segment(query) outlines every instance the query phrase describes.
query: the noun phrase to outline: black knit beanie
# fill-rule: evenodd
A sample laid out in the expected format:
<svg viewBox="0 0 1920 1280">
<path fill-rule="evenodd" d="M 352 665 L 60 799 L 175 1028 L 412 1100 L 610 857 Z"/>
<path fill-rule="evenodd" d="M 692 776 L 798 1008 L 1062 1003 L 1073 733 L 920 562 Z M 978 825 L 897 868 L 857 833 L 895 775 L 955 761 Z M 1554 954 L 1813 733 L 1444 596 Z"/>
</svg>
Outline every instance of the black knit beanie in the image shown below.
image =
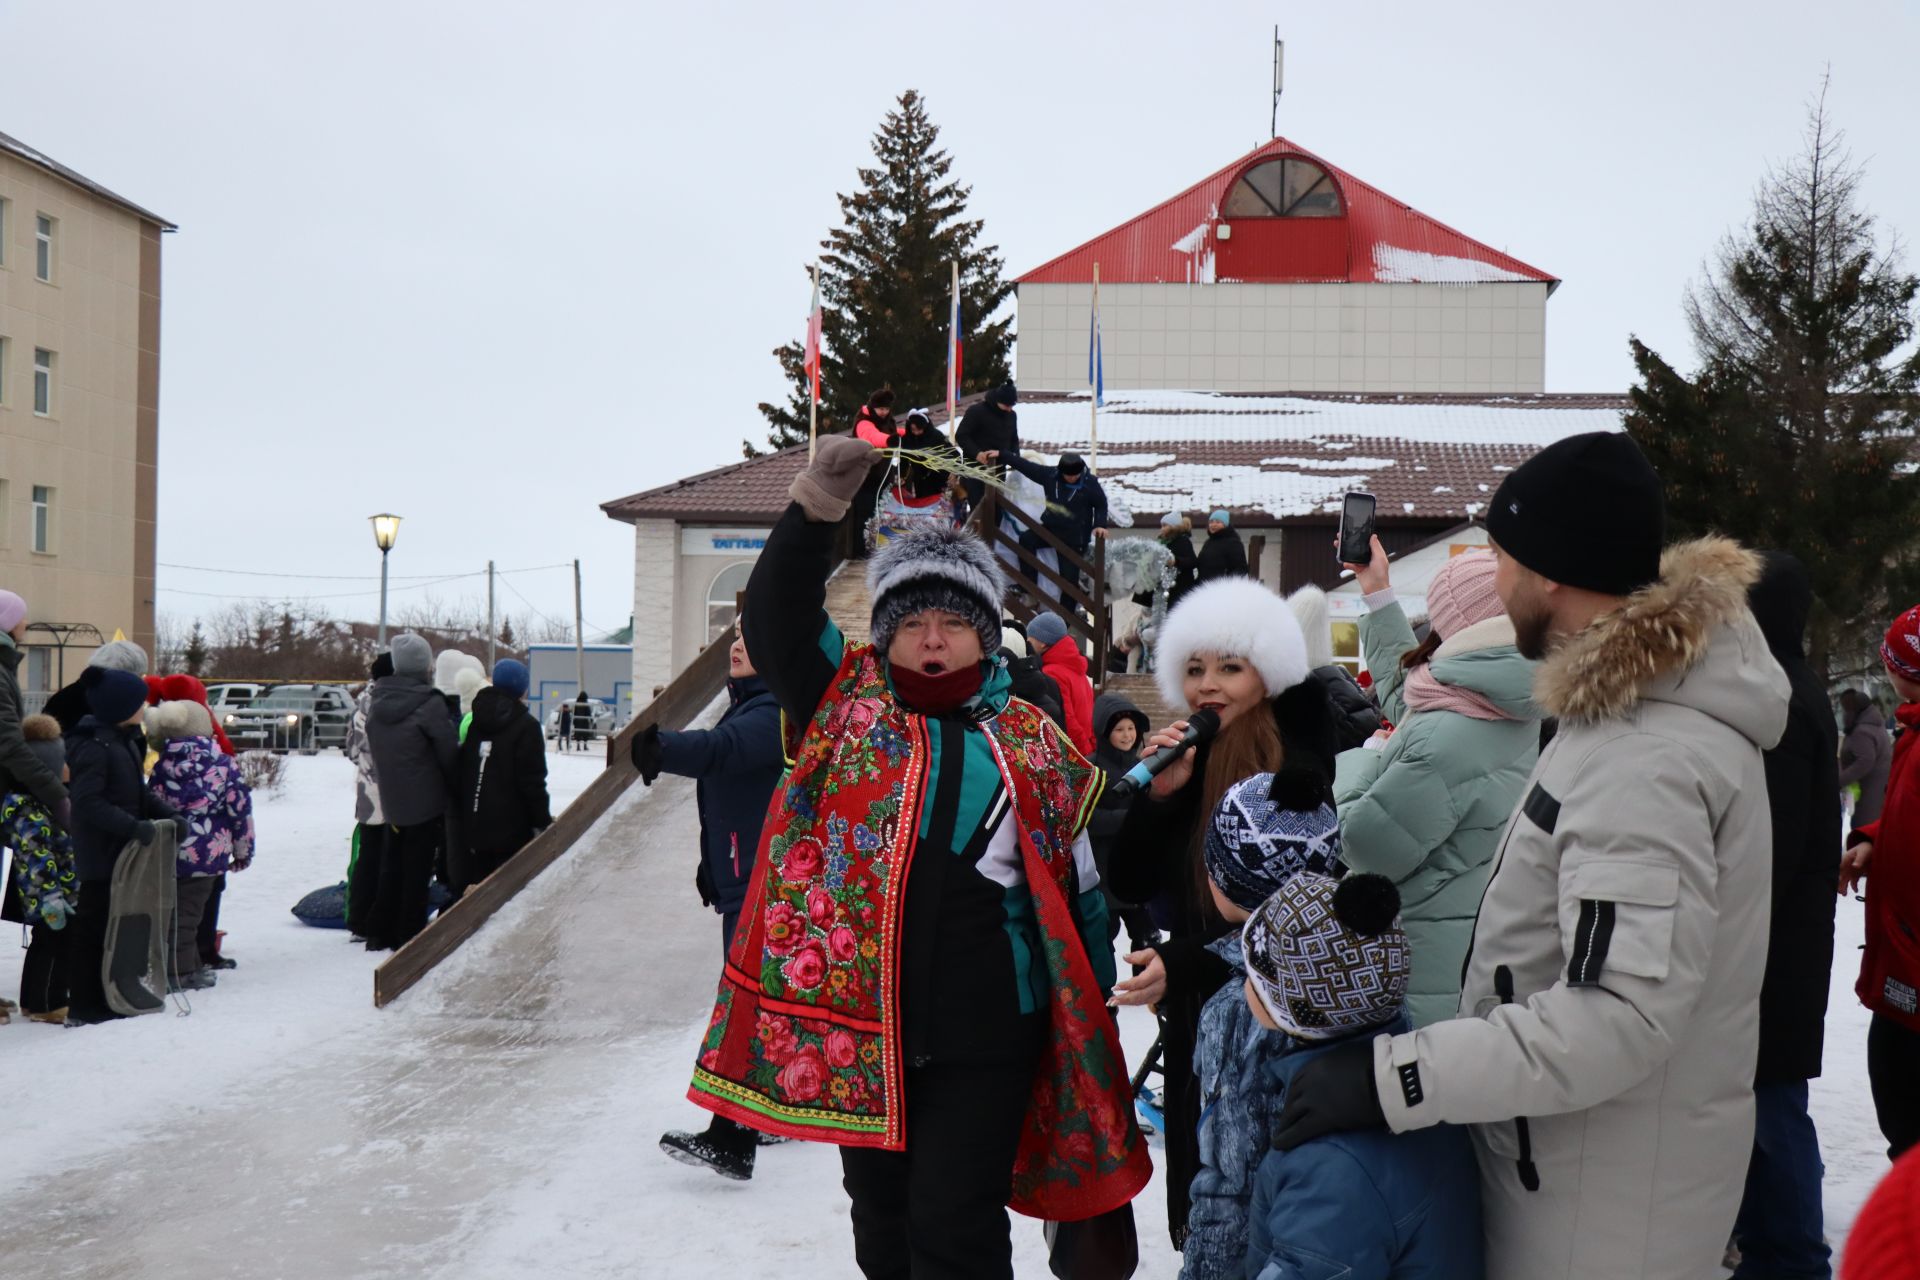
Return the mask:
<svg viewBox="0 0 1920 1280">
<path fill-rule="evenodd" d="M 1499 549 L 1527 568 L 1562 585 L 1623 597 L 1657 581 L 1666 533 L 1663 482 L 1636 444 L 1622 432 L 1599 432 L 1568 437 L 1547 447 L 1509 474 L 1494 494 L 1487 520 L 1488 533 Z"/>
</svg>

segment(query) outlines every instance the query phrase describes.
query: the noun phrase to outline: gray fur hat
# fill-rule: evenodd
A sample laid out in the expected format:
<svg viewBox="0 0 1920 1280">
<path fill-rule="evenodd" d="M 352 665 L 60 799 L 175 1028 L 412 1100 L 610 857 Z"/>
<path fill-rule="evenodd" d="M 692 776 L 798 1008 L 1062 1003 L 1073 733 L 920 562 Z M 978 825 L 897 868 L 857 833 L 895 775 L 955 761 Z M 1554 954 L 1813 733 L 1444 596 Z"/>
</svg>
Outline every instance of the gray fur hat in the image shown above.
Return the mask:
<svg viewBox="0 0 1920 1280">
<path fill-rule="evenodd" d="M 129 640 L 114 640 L 102 645 L 94 651 L 88 662 L 89 666 L 121 671 L 144 677 L 150 670 L 148 655 L 142 647 Z"/>
<path fill-rule="evenodd" d="M 1001 616 L 1008 583 L 997 559 L 981 539 L 964 529 L 934 527 L 912 530 L 888 541 L 869 558 L 866 574 L 871 608 L 871 639 L 880 651 L 887 651 L 901 622 L 916 613 L 935 608 L 968 619 L 979 635 L 984 654 L 993 654 L 1001 647 Z"/>
</svg>

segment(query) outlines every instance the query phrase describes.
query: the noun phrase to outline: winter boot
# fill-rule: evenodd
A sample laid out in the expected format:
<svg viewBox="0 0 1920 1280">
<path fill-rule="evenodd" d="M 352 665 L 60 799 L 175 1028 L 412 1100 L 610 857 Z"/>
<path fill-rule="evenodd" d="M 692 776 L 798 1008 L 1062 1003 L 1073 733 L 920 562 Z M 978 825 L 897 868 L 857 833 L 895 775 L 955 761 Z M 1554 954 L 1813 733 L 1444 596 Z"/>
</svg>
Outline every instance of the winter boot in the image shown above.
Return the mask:
<svg viewBox="0 0 1920 1280">
<path fill-rule="evenodd" d="M 49 1024 L 64 1024 L 67 1018 L 69 1010 L 65 1007 L 54 1010 L 30 1013 L 26 1016 L 30 1022 Z"/>
<path fill-rule="evenodd" d="M 733 1135 L 719 1135 L 711 1128 L 706 1132 L 697 1134 L 683 1131 L 671 1131 L 663 1135 L 659 1145 L 664 1153 L 681 1163 L 696 1167 L 705 1167 L 722 1177 L 738 1181 L 751 1180 L 756 1152 L 751 1142 L 743 1148 L 728 1140 Z"/>
</svg>

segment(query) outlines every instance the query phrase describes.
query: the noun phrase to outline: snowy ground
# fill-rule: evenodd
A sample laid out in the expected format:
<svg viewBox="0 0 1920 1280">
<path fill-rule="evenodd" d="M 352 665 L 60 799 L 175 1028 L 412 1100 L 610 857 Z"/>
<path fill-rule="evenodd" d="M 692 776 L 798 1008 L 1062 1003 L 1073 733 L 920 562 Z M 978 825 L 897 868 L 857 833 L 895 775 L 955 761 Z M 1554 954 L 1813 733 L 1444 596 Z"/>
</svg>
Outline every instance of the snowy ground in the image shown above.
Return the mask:
<svg viewBox="0 0 1920 1280">
<path fill-rule="evenodd" d="M 239 967 L 194 1000 L 190 1018 L 164 1014 L 82 1031 L 21 1023 L 0 1028 L 0 1075 L 13 1101 L 0 1134 L 0 1207 L 6 1280 L 76 1277 L 456 1278 L 777 1275 L 796 1280 L 852 1275 L 848 1217 L 833 1149 L 799 1144 L 763 1150 L 753 1183 L 735 1185 L 667 1161 L 654 1145 L 661 1131 L 703 1120 L 684 1098 L 690 1056 L 711 999 L 719 951 L 718 921 L 693 897 L 694 789 L 676 778 L 628 793 L 583 845 L 538 880 L 436 974 L 384 1012 L 371 1007 L 372 958 L 339 933 L 303 927 L 287 911 L 301 894 L 341 877 L 351 816 L 351 767 L 331 755 L 290 761 L 285 792 L 261 800 L 259 862 L 231 880 L 222 920 Z M 1850 993 L 1861 929 L 1858 902 L 1842 903 L 1825 1078 L 1813 1087 L 1826 1157 L 1829 1230 L 1837 1243 L 1886 1164 L 1864 1077 L 1865 1016 Z M 1159 1175 L 1137 1203 L 1143 1277 L 1171 1277 L 1178 1267 L 1167 1245 Z M 599 758 L 551 756 L 556 802 L 568 800 L 590 781 Z M 1016 1271 L 1022 1277 L 1047 1275 L 1038 1224 L 1015 1218 Z M 1130 1010 L 1124 1026 L 1135 1058 L 1152 1034 L 1144 1015 Z M 0 991 L 17 987 L 18 952 L 0 958 Z"/>
</svg>

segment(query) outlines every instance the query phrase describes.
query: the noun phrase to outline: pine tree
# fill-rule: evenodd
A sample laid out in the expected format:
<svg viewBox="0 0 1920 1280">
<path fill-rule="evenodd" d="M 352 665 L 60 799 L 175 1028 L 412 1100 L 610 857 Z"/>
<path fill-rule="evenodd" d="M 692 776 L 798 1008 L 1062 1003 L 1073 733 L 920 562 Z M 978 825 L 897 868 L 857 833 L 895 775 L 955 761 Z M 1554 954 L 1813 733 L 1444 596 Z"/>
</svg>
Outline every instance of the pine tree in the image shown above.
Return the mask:
<svg viewBox="0 0 1920 1280">
<path fill-rule="evenodd" d="M 1011 318 L 992 319 L 1014 291 L 1001 275 L 1004 264 L 997 247 L 981 244 L 982 222 L 964 217 L 972 189 L 951 178 L 952 157 L 937 145 L 939 134 L 917 90 L 906 90 L 872 141 L 876 165 L 858 170 L 859 190 L 838 196 L 846 224 L 828 234 L 820 264 L 823 342 L 819 431 L 848 431 L 870 391 L 888 384 L 896 391 L 896 413 L 910 406 L 944 404 L 952 262 L 959 261 L 964 334 L 962 394 L 985 390 L 1008 380 Z M 768 439 L 775 449 L 806 442 L 809 418 L 803 342 L 794 340 L 773 351 L 793 391 L 787 405 L 759 404 L 770 428 Z M 751 442 L 742 442 L 746 457 L 758 453 Z"/>
<path fill-rule="evenodd" d="M 520 650 L 518 638 L 513 628 L 510 617 L 503 617 L 497 640 L 500 649 L 509 653 L 516 653 Z"/>
<path fill-rule="evenodd" d="M 193 624 L 188 641 L 182 653 L 182 659 L 186 673 L 198 678 L 205 674 L 211 657 L 211 653 L 200 621 L 196 619 Z"/>
<path fill-rule="evenodd" d="M 1843 136 L 1826 115 L 1824 87 L 1809 111 L 1804 150 L 1792 163 L 1768 173 L 1756 193 L 1750 224 L 1724 241 L 1706 278 L 1688 292 L 1685 313 L 1701 367 L 1689 378 L 1635 338 L 1630 345 L 1640 376 L 1625 425 L 1666 480 L 1671 537 L 1720 531 L 1750 546 L 1789 550 L 1808 566 L 1816 596 L 1809 651 L 1816 670 L 1836 677 L 1871 671 L 1870 645 L 1893 614 L 1920 598 L 1920 480 L 1910 467 L 1920 416 L 1920 354 L 1911 350 L 1920 280 L 1904 271 L 1896 249 L 1883 249 L 1861 200 L 1862 169 L 1847 155 Z"/>
</svg>

